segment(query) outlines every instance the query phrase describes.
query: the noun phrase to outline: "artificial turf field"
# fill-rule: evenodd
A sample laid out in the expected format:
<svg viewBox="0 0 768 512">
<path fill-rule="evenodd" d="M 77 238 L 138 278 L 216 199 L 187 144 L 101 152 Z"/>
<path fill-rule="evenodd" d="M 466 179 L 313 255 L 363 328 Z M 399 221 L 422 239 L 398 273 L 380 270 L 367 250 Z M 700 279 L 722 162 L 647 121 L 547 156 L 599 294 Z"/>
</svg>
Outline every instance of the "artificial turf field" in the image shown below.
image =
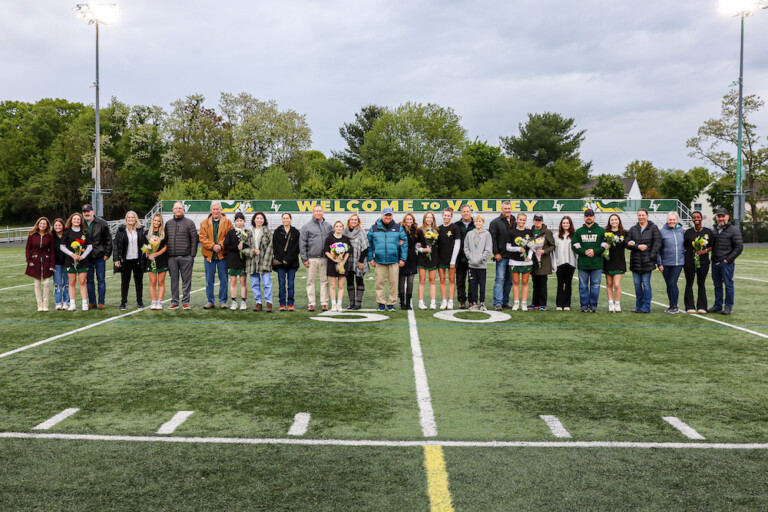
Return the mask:
<svg viewBox="0 0 768 512">
<path fill-rule="evenodd" d="M 748 248 L 736 263 L 736 305 L 733 316 L 667 315 L 655 304 L 651 315 L 631 315 L 634 297 L 624 296 L 622 314 L 608 314 L 604 290 L 598 315 L 551 311 L 508 312 L 509 319 L 496 323 L 462 323 L 434 317 L 435 311 L 395 312 L 382 321 L 357 323 L 316 321 L 320 314 L 306 312 L 305 279 L 297 278 L 297 313 L 206 310 L 202 262 L 196 262 L 191 311 L 119 311 L 119 281 L 109 278 L 106 311 L 36 313 L 31 280 L 23 275 L 23 248 L 0 248 L 0 468 L 0 510 L 765 510 L 768 499 L 768 323 L 768 248 Z M 180 411 L 194 411 L 171 434 L 156 433 Z M 676 417 L 704 439 L 692 439 L 661 418 Z M 34 427 L 73 407 L 79 410 L 48 428 Z M 654 301 L 666 303 L 663 281 L 654 275 Z M 297 412 L 311 415 L 305 433 L 294 431 Z M 540 416 L 554 416 L 570 437 L 549 426 Z M 488 314 L 461 312 L 455 318 L 483 320 Z M 67 333 L 72 333 L 9 355 L 14 350 Z M 363 307 L 374 306 L 372 280 Z M 491 304 L 493 268 L 490 264 L 487 303 Z M 631 276 L 624 277 L 624 292 L 632 294 Z M 550 277 L 550 304 L 554 305 L 554 276 Z"/>
</svg>

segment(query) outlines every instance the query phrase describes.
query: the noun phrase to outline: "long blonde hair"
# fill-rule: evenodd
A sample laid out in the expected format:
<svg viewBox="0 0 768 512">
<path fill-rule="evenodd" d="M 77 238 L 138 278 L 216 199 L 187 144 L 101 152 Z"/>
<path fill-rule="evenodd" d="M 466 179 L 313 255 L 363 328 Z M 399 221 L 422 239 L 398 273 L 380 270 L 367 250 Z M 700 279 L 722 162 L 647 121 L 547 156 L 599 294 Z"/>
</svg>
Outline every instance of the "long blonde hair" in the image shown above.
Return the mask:
<svg viewBox="0 0 768 512">
<path fill-rule="evenodd" d="M 351 231 L 350 222 L 350 220 L 354 217 L 356 217 L 358 221 L 358 225 L 357 227 L 361 230 L 363 229 L 361 220 L 358 214 L 356 213 L 352 213 L 347 220 L 346 224 L 345 226 L 348 231 Z"/>
<path fill-rule="evenodd" d="M 149 228 L 150 232 L 150 234 L 154 232 L 154 222 L 155 218 L 159 218 L 160 220 L 160 225 L 158 231 L 159 235 L 161 239 L 164 238 L 164 220 L 162 214 L 158 213 L 156 213 L 153 217 Z"/>
<path fill-rule="evenodd" d="M 136 220 L 136 222 L 133 229 L 141 228 L 143 226 L 142 225 L 138 216 L 135 211 L 131 210 L 129 210 L 126 214 L 124 218 L 124 222 L 127 230 L 128 228 L 129 230 L 127 220 L 128 216 L 133 215 Z"/>
</svg>

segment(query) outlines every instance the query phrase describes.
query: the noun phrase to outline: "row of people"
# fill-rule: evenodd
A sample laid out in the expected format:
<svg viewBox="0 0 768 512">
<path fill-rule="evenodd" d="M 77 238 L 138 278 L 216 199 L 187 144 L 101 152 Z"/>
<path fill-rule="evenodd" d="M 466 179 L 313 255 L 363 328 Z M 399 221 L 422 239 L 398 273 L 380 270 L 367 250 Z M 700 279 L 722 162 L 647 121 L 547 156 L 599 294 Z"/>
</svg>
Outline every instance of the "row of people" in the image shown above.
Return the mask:
<svg viewBox="0 0 768 512">
<path fill-rule="evenodd" d="M 709 262 L 708 253 L 716 246 L 717 234 L 701 226 L 701 213 L 693 213 L 694 227 L 684 233 L 674 212 L 661 232 L 648 218 L 646 210 L 638 211 L 638 223 L 627 232 L 616 214 L 611 215 L 605 229 L 594 224 L 594 212 L 586 210 L 582 227 L 577 230 L 569 216 L 562 217 L 556 237 L 546 226 L 540 213 L 534 215 L 532 228 L 526 228 L 527 216 L 523 212 L 512 218 L 511 202 L 503 202 L 501 215 L 484 230 L 485 219 L 464 205 L 459 222 L 452 223 L 454 212 L 449 208 L 442 212 L 442 225 L 436 226 L 434 213 L 426 212 L 419 227 L 413 214 L 407 213 L 400 224 L 393 221 L 393 211 L 387 207 L 366 235 L 357 214 L 329 225 L 320 206 L 315 207 L 312 220 L 299 231 L 291 225 L 291 214 L 282 215 L 282 226 L 270 232 L 265 213 L 254 213 L 248 230 L 244 214 L 237 212 L 233 223 L 223 215 L 219 202 L 212 202 L 210 216 L 201 223 L 199 235 L 180 202 L 174 205 L 174 215 L 165 227 L 161 215 L 155 215 L 146 232 L 134 212 L 128 212 L 113 241 L 99 244 L 89 226 L 95 224 L 89 204 L 66 220 L 55 219 L 52 232 L 45 217 L 38 220 L 27 242 L 28 274 L 34 277 L 39 310 L 47 310 L 49 278 L 53 275 L 56 308 L 74 310 L 76 286 L 79 282 L 84 309 L 95 307 L 87 281 L 97 263 L 109 259 L 103 248 L 113 246 L 114 269 L 121 274 L 121 309 L 125 309 L 130 281 L 133 276 L 138 308 L 143 306 L 143 273 L 149 273 L 151 308 L 161 310 L 167 272 L 171 271 L 171 308 L 189 308 L 192 269 L 199 242 L 205 261 L 207 309 L 214 308 L 214 283 L 217 272 L 220 280 L 219 307 L 226 308 L 230 296 L 230 309 L 246 309 L 248 275 L 257 310 L 272 311 L 272 270 L 278 273 L 280 310 L 294 310 L 295 274 L 302 262 L 307 268 L 308 310 L 315 311 L 315 285 L 319 277 L 321 309 L 341 310 L 346 287 L 350 310 L 360 309 L 365 289 L 364 276 L 374 267 L 377 308 L 394 310 L 398 297 L 401 309 L 411 309 L 415 275 L 419 275 L 418 297 L 420 309 L 436 309 L 436 275 L 440 275 L 441 309 L 453 309 L 457 280 L 459 308 L 485 310 L 486 267 L 491 255 L 496 262 L 493 305 L 497 309 L 528 309 L 529 276 L 534 276 L 531 309 L 547 310 L 547 275 L 557 273 L 557 309 L 570 310 L 571 279 L 578 268 L 581 311 L 596 311 L 602 274 L 606 275 L 610 311 L 620 311 L 621 279 L 627 271 L 624 250 L 628 248 L 637 296 L 636 312 L 650 311 L 650 274 L 657 266 L 665 277 L 670 305 L 666 312 L 677 312 L 677 278 L 684 269 L 687 281 L 685 299 L 687 312 L 707 312 L 705 283 Z M 727 212 L 718 211 L 718 238 L 734 248 L 713 266 L 713 278 L 718 285 L 714 309 L 728 314 L 733 306 L 732 263 L 741 250 L 740 234 L 728 222 Z M 698 287 L 697 302 L 693 305 L 693 279 Z M 431 293 L 429 305 L 424 301 L 427 282 Z M 707 242 L 693 250 L 696 238 Z M 182 286 L 181 302 L 178 295 L 179 280 Z M 238 281 L 241 301 L 237 305 Z M 510 290 L 515 301 L 509 306 Z M 98 308 L 105 303 L 100 295 Z M 384 292 L 389 281 L 389 297 Z"/>
</svg>

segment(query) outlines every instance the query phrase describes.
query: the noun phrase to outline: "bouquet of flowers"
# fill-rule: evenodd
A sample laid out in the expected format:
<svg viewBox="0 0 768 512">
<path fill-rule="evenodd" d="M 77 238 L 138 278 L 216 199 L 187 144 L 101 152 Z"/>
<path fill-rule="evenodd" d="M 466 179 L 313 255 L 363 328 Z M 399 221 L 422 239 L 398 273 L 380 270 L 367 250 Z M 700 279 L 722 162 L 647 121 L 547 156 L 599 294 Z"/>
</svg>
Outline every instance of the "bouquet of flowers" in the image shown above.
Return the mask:
<svg viewBox="0 0 768 512">
<path fill-rule="evenodd" d="M 543 237 L 539 237 L 534 239 L 532 244 L 532 248 L 535 252 L 541 250 L 543 250 L 545 243 L 546 239 Z M 538 263 L 538 267 L 541 268 L 542 265 L 541 258 L 537 256 Z"/>
<path fill-rule="evenodd" d="M 153 253 L 151 244 L 150 243 L 146 243 L 141 247 L 141 251 L 146 255 L 148 256 Z M 156 270 L 156 264 L 155 260 L 151 260 L 151 268 L 152 270 Z"/>
<path fill-rule="evenodd" d="M 700 236 L 693 240 L 692 244 L 694 251 L 695 269 L 699 269 L 701 265 L 700 260 L 700 256 L 698 252 L 704 249 L 709 243 L 709 238 L 708 234 L 703 235 L 705 236 Z"/>
<path fill-rule="evenodd" d="M 431 248 L 435 245 L 438 239 L 438 234 L 435 230 L 431 228 L 427 228 L 424 233 L 424 237 L 426 241 L 427 247 Z M 431 252 L 426 255 L 428 260 L 432 262 L 432 256 Z"/>
<path fill-rule="evenodd" d="M 334 258 L 342 258 L 344 254 L 348 252 L 349 248 L 347 244 L 342 242 L 338 242 L 330 245 L 330 252 Z M 344 264 L 343 260 L 336 263 L 336 267 L 338 274 L 345 274 Z"/>
<path fill-rule="evenodd" d="M 78 238 L 72 242 L 70 246 L 74 254 L 80 256 L 84 253 L 85 249 L 85 242 L 84 238 Z M 79 262 L 76 260 L 74 260 L 74 268 L 77 268 Z"/>
<path fill-rule="evenodd" d="M 525 237 L 516 237 L 514 241 L 521 249 L 521 253 L 522 253 L 525 259 L 526 256 L 526 250 L 532 246 L 533 242 L 527 234 Z"/>
<path fill-rule="evenodd" d="M 605 234 L 604 241 L 609 245 L 609 249 L 603 252 L 603 256 L 607 261 L 610 257 L 609 252 L 610 248 L 624 241 L 624 236 L 615 234 L 611 232 L 606 232 Z"/>
<path fill-rule="evenodd" d="M 247 239 L 247 231 L 241 228 L 235 228 L 235 229 L 239 242 L 244 244 Z M 240 250 L 239 252 L 241 259 L 244 258 L 244 254 L 243 250 Z"/>
</svg>

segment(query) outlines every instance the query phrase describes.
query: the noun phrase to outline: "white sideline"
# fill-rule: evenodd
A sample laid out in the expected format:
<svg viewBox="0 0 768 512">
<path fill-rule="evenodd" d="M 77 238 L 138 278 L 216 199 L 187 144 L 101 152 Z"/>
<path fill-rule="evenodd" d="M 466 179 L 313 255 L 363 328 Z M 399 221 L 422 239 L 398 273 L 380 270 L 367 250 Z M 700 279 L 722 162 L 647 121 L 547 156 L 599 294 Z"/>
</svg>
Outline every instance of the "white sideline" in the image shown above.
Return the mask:
<svg viewBox="0 0 768 512">
<path fill-rule="evenodd" d="M 105 324 L 149 309 L 148 307 L 143 309 L 137 309 L 133 311 L 99 321 L 74 330 L 63 333 L 10 351 L 0 354 L 0 359 L 4 358 L 9 356 L 35 347 L 44 344 L 96 327 Z M 190 292 L 194 293 L 205 290 L 205 288 L 201 288 Z M 167 299 L 163 303 L 168 302 L 172 299 Z"/>
<path fill-rule="evenodd" d="M 311 416 L 309 413 L 300 413 L 295 414 L 294 421 L 288 432 L 288 436 L 303 436 L 307 431 Z"/>
<path fill-rule="evenodd" d="M 611 448 L 672 449 L 737 450 L 768 450 L 768 443 L 688 443 L 666 442 L 627 442 L 605 441 L 442 441 L 435 440 L 399 441 L 373 440 L 306 439 L 294 438 L 239 438 L 217 437 L 183 437 L 96 435 L 44 433 L 0 432 L 0 439 L 46 439 L 88 441 L 179 443 L 196 444 L 274 445 L 335 446 L 374 447 L 422 447 L 426 446 L 494 448 Z"/>
<path fill-rule="evenodd" d="M 700 434 L 695 430 L 691 427 L 676 417 L 662 417 L 663 420 L 678 430 L 684 435 L 690 439 L 701 440 L 705 440 L 705 437 Z"/>
<path fill-rule="evenodd" d="M 28 264 L 26 263 L 19 263 L 21 264 L 8 265 L 4 266 L 0 266 L 0 269 L 7 268 L 15 267 L 20 266 L 25 266 Z"/>
<path fill-rule="evenodd" d="M 410 337 L 417 398 L 419 409 L 420 423 L 424 437 L 437 437 L 437 430 L 424 362 L 416 322 L 416 318 L 413 310 L 408 310 L 408 316 Z"/>
<path fill-rule="evenodd" d="M 753 278 L 737 276 L 734 276 L 734 279 L 740 279 L 754 281 L 764 283 L 768 283 L 768 280 L 764 280 Z"/>
<path fill-rule="evenodd" d="M 169 421 L 165 423 L 160 427 L 156 433 L 161 434 L 171 434 L 192 415 L 195 411 L 178 411 Z"/>
<path fill-rule="evenodd" d="M 34 427 L 33 426 L 33 430 L 47 430 L 51 428 L 60 422 L 72 415 L 76 413 L 81 409 L 77 408 L 69 408 L 56 415 Z"/>
<path fill-rule="evenodd" d="M 550 429 L 553 435 L 558 438 L 572 438 L 571 434 L 566 430 L 564 426 L 559 420 L 556 416 L 548 415 L 540 415 L 540 417 L 547 425 Z"/>
</svg>

